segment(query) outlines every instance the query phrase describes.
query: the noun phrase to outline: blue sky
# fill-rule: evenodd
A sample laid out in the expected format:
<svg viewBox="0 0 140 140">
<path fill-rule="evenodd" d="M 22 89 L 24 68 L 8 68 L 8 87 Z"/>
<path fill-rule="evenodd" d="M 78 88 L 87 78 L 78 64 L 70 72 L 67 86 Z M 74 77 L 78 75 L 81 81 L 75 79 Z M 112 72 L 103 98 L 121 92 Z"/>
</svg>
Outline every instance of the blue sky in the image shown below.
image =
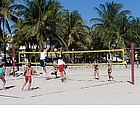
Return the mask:
<svg viewBox="0 0 140 140">
<path fill-rule="evenodd" d="M 95 7 L 99 7 L 100 4 L 105 4 L 107 2 L 112 2 L 112 0 L 58 0 L 63 7 L 64 5 L 64 8 L 72 12 L 74 10 L 78 10 L 78 11 L 82 16 L 82 18 L 86 20 L 89 26 L 92 25 L 89 22 L 91 18 L 96 17 L 98 17 L 97 13 L 94 9 Z M 135 17 L 140 17 L 140 0 L 114 0 L 115 3 L 118 3 L 123 4 L 124 8 L 121 10 L 127 10 L 131 11 L 131 15 Z"/>
</svg>

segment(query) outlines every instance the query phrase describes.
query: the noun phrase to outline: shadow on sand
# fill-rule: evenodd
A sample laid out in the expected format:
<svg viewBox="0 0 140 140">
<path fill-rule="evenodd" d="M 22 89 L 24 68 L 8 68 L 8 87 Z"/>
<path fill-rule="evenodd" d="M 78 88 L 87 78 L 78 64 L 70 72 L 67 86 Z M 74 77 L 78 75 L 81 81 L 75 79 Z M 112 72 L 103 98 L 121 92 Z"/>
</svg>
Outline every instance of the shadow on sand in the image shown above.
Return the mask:
<svg viewBox="0 0 140 140">
<path fill-rule="evenodd" d="M 8 89 L 16 87 L 13 85 L 11 86 L 4 87 L 7 89 Z"/>
<path fill-rule="evenodd" d="M 29 90 L 33 90 L 40 89 L 40 87 L 33 87 Z"/>
</svg>

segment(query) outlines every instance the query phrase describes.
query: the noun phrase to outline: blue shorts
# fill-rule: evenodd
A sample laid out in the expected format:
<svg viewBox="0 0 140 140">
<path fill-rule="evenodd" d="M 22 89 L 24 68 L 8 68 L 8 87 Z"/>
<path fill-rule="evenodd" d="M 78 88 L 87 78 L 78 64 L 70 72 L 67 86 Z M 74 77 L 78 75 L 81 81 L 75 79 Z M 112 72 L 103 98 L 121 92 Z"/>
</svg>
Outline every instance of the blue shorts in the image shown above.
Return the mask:
<svg viewBox="0 0 140 140">
<path fill-rule="evenodd" d="M 40 60 L 40 63 L 41 67 L 45 67 L 46 65 L 45 60 Z"/>
</svg>

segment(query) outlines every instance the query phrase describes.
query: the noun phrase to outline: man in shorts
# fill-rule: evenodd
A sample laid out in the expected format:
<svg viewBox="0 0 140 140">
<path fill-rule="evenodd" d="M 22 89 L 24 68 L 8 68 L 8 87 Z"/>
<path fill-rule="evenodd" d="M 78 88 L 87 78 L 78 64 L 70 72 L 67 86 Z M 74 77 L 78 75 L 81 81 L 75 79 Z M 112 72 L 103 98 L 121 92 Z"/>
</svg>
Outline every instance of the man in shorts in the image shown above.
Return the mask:
<svg viewBox="0 0 140 140">
<path fill-rule="evenodd" d="M 64 82 L 64 66 L 65 62 L 63 61 L 62 57 L 59 57 L 58 62 L 58 69 L 60 73 L 61 81 Z"/>
<path fill-rule="evenodd" d="M 43 48 L 45 49 L 41 51 L 43 52 L 40 53 L 40 64 L 42 68 L 43 66 L 43 70 L 45 73 L 45 75 L 47 75 L 47 71 L 45 65 L 46 67 L 46 60 L 45 62 L 46 56 L 46 54 L 49 48 Z"/>
</svg>

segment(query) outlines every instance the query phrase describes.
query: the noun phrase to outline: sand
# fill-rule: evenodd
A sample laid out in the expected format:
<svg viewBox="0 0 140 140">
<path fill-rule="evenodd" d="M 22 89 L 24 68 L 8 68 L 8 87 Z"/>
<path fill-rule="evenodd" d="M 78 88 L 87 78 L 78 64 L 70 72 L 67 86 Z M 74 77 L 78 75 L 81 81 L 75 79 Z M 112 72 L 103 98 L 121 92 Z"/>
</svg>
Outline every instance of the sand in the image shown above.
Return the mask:
<svg viewBox="0 0 140 140">
<path fill-rule="evenodd" d="M 131 67 L 125 68 L 122 66 L 113 66 L 113 72 L 112 74 L 116 81 L 108 81 L 107 72 L 107 67 L 101 67 L 100 72 L 101 80 L 93 80 L 93 71 L 91 67 L 86 68 L 84 67 L 68 67 L 67 72 L 67 78 L 62 84 L 60 78 L 55 79 L 54 75 L 51 75 L 52 69 L 48 68 L 50 80 L 46 80 L 43 76 L 34 75 L 33 78 L 32 89 L 34 90 L 28 91 L 22 91 L 22 88 L 24 80 L 24 76 L 15 77 L 11 76 L 6 76 L 7 81 L 6 86 L 7 90 L 0 90 L 0 104 L 3 105 L 140 105 L 140 68 L 135 68 L 135 83 L 133 86 L 131 83 Z M 2 82 L 0 80 L 0 86 L 2 86 Z M 27 86 L 24 88 L 27 89 Z"/>
</svg>

